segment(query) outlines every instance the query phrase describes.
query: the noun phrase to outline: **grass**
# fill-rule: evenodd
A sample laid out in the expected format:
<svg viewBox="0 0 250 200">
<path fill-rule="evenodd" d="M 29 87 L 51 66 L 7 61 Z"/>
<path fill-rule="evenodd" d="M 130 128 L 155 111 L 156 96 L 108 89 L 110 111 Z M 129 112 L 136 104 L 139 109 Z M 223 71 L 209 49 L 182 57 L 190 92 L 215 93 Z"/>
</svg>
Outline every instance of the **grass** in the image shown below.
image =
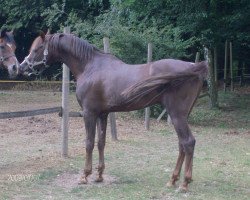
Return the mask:
<svg viewBox="0 0 250 200">
<path fill-rule="evenodd" d="M 208 97 L 198 100 L 198 104 L 192 112 L 190 118 L 190 123 L 195 125 L 208 126 L 214 126 L 224 128 L 250 128 L 250 107 L 247 105 L 250 105 L 250 94 L 240 94 L 229 92 L 226 93 L 222 92 L 219 95 L 219 100 L 220 104 L 218 109 L 208 109 L 208 106 L 203 105 L 208 105 L 207 101 L 209 101 Z"/>
<path fill-rule="evenodd" d="M 134 118 L 129 115 L 118 115 L 118 129 L 120 142 L 110 142 L 110 138 L 107 139 L 107 145 L 105 151 L 105 156 L 106 166 L 105 175 L 112 181 L 107 180 L 105 184 L 91 184 L 79 187 L 76 183 L 80 173 L 84 164 L 84 156 L 80 152 L 73 154 L 67 159 L 55 158 L 54 165 L 46 164 L 41 168 L 32 172 L 34 178 L 30 180 L 14 181 L 3 179 L 0 185 L 0 199 L 23 199 L 27 200 L 32 199 L 51 199 L 56 200 L 67 199 L 111 200 L 122 199 L 152 199 L 181 200 L 185 199 L 196 200 L 206 199 L 213 200 L 245 200 L 249 199 L 250 193 L 250 149 L 249 145 L 250 139 L 250 96 L 233 93 L 220 93 L 220 108 L 215 110 L 208 109 L 208 98 L 200 99 L 193 111 L 189 119 L 192 130 L 196 136 L 197 142 L 195 151 L 193 181 L 190 185 L 190 191 L 187 193 L 180 193 L 174 188 L 167 188 L 166 184 L 170 177 L 178 155 L 177 137 L 172 127 L 166 126 L 164 121 L 159 124 L 153 121 L 150 132 L 145 132 L 142 119 Z M 95 147 L 94 154 L 94 168 L 97 164 L 98 160 L 98 153 Z M 79 139 L 76 138 L 69 141 L 71 146 L 78 144 Z M 68 173 L 63 184 L 58 183 L 58 179 Z M 43 162 L 47 162 L 49 158 L 45 155 Z M 32 158 L 33 151 L 31 149 L 30 155 Z M 24 165 L 24 163 L 17 163 L 17 165 Z M 18 161 L 18 157 L 13 159 Z"/>
<path fill-rule="evenodd" d="M 116 181 L 108 185 L 101 186 L 97 185 L 83 186 L 76 186 L 70 189 L 64 188 L 54 184 L 53 183 L 57 176 L 66 172 L 70 173 L 74 173 L 83 166 L 83 162 L 82 157 L 75 157 L 65 161 L 64 165 L 51 169 L 47 169 L 37 174 L 39 179 L 32 182 L 25 181 L 14 183 L 10 183 L 9 187 L 15 190 L 7 193 L 14 196 L 14 191 L 22 188 L 23 199 L 45 199 L 51 197 L 53 199 L 108 199 L 192 199 L 248 199 L 249 191 L 248 186 L 250 182 L 249 175 L 249 170 L 250 166 L 246 156 L 248 145 L 244 137 L 240 138 L 228 138 L 225 140 L 222 134 L 214 144 L 213 138 L 204 131 L 198 137 L 194 166 L 194 181 L 190 186 L 190 192 L 186 194 L 179 193 L 174 189 L 169 189 L 165 187 L 166 182 L 171 173 L 177 154 L 175 140 L 175 136 L 163 136 L 155 135 L 151 132 L 144 136 L 151 139 L 151 141 L 143 140 L 143 144 L 139 139 L 128 140 L 110 144 L 107 149 L 106 156 L 107 169 L 105 173 L 116 177 Z M 231 145 L 225 146 L 229 142 L 241 148 L 235 148 Z M 68 168 L 69 164 L 73 161 L 74 168 Z M 93 156 L 97 159 L 97 151 Z M 34 191 L 31 195 L 30 191 Z"/>
</svg>

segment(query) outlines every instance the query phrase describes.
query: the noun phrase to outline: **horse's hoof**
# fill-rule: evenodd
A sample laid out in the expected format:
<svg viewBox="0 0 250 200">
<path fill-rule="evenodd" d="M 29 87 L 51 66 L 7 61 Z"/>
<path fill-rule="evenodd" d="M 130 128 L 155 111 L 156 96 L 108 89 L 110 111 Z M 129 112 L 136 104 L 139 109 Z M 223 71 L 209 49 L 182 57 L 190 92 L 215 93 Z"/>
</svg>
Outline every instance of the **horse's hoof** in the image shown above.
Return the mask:
<svg viewBox="0 0 250 200">
<path fill-rule="evenodd" d="M 189 192 L 188 191 L 188 187 L 183 185 L 181 185 L 180 187 L 179 185 L 178 192 L 183 193 Z"/>
<path fill-rule="evenodd" d="M 169 181 L 167 184 L 168 189 L 169 188 L 173 188 L 177 186 L 176 185 L 173 181 Z"/>
<path fill-rule="evenodd" d="M 103 182 L 104 178 L 103 180 L 103 177 L 97 177 L 95 180 L 95 182 Z"/>
<path fill-rule="evenodd" d="M 79 181 L 78 180 L 78 185 L 87 184 L 88 182 L 86 177 L 81 177 Z"/>
</svg>

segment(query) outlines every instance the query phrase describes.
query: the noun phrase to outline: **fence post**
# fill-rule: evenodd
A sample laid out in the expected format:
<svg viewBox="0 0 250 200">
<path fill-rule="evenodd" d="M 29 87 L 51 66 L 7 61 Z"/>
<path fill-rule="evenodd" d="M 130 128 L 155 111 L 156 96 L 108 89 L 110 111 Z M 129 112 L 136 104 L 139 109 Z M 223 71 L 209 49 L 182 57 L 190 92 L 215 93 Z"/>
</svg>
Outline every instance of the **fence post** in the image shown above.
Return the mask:
<svg viewBox="0 0 250 200">
<path fill-rule="evenodd" d="M 145 126 L 146 130 L 149 130 L 150 124 L 150 107 L 146 107 L 148 108 L 145 108 Z M 147 63 L 150 63 L 152 60 L 152 43 L 148 43 L 148 52 L 147 59 Z"/>
<path fill-rule="evenodd" d="M 226 39 L 225 46 L 225 55 L 224 70 L 224 92 L 226 92 L 227 77 L 227 67 L 228 53 L 228 42 Z"/>
<path fill-rule="evenodd" d="M 117 132 L 116 123 L 115 114 L 116 113 L 113 112 L 109 113 L 109 115 L 111 128 L 111 132 L 112 140 L 114 140 L 114 141 L 118 140 L 117 137 Z M 109 38 L 105 37 L 103 39 L 104 48 L 104 52 L 106 53 L 110 53 Z"/>
<path fill-rule="evenodd" d="M 241 86 L 243 86 L 244 82 L 244 76 L 245 66 L 245 62 L 243 62 L 241 72 L 240 85 Z"/>
<path fill-rule="evenodd" d="M 233 66 L 232 51 L 232 42 L 230 42 L 230 72 L 231 86 L 231 91 L 235 90 L 234 89 L 233 76 Z"/>
<path fill-rule="evenodd" d="M 217 69 L 218 71 L 217 66 L 217 48 L 215 45 L 214 50 L 214 71 L 215 83 L 217 87 L 218 79 L 218 73 Z"/>
<path fill-rule="evenodd" d="M 200 52 L 197 52 L 196 55 L 195 59 L 195 63 L 198 63 L 200 59 Z"/>
<path fill-rule="evenodd" d="M 69 92 L 69 78 L 70 72 L 68 67 L 64 64 L 63 65 L 63 74 L 62 93 L 62 122 L 61 126 L 62 132 L 62 155 L 63 157 L 67 157 L 68 155 L 68 133 L 69 109 L 69 104 L 68 100 Z M 69 34 L 70 32 L 70 27 L 65 27 L 63 32 Z"/>
</svg>

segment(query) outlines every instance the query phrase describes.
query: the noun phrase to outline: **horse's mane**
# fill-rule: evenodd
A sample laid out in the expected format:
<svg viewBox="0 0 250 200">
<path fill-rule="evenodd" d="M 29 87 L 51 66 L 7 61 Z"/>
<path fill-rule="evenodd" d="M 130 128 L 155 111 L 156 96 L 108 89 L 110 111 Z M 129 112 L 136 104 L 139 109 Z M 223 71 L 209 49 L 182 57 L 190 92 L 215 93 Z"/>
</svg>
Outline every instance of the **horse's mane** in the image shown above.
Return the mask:
<svg viewBox="0 0 250 200">
<path fill-rule="evenodd" d="M 66 34 L 59 33 L 52 35 L 52 36 L 49 43 L 50 47 L 53 51 L 56 51 L 63 50 L 70 53 L 75 57 L 79 59 L 81 62 L 85 62 L 86 63 L 90 60 L 92 59 L 94 52 L 98 51 L 99 52 L 103 53 L 103 52 L 92 45 L 87 41 L 80 38 L 72 34 Z"/>
</svg>

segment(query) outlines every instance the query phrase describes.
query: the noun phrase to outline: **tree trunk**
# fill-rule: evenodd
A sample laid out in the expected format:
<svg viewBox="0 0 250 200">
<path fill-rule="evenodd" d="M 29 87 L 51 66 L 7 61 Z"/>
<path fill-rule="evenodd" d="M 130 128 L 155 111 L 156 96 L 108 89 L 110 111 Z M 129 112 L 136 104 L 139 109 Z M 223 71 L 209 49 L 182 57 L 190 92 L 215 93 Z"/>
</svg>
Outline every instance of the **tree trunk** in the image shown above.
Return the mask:
<svg viewBox="0 0 250 200">
<path fill-rule="evenodd" d="M 218 106 L 218 94 L 217 87 L 215 81 L 215 76 L 214 71 L 213 60 L 212 56 L 211 51 L 206 48 L 205 47 L 205 52 L 206 60 L 208 61 L 209 69 L 208 83 L 209 90 L 210 96 L 210 107 L 213 108 L 217 108 Z"/>
</svg>

